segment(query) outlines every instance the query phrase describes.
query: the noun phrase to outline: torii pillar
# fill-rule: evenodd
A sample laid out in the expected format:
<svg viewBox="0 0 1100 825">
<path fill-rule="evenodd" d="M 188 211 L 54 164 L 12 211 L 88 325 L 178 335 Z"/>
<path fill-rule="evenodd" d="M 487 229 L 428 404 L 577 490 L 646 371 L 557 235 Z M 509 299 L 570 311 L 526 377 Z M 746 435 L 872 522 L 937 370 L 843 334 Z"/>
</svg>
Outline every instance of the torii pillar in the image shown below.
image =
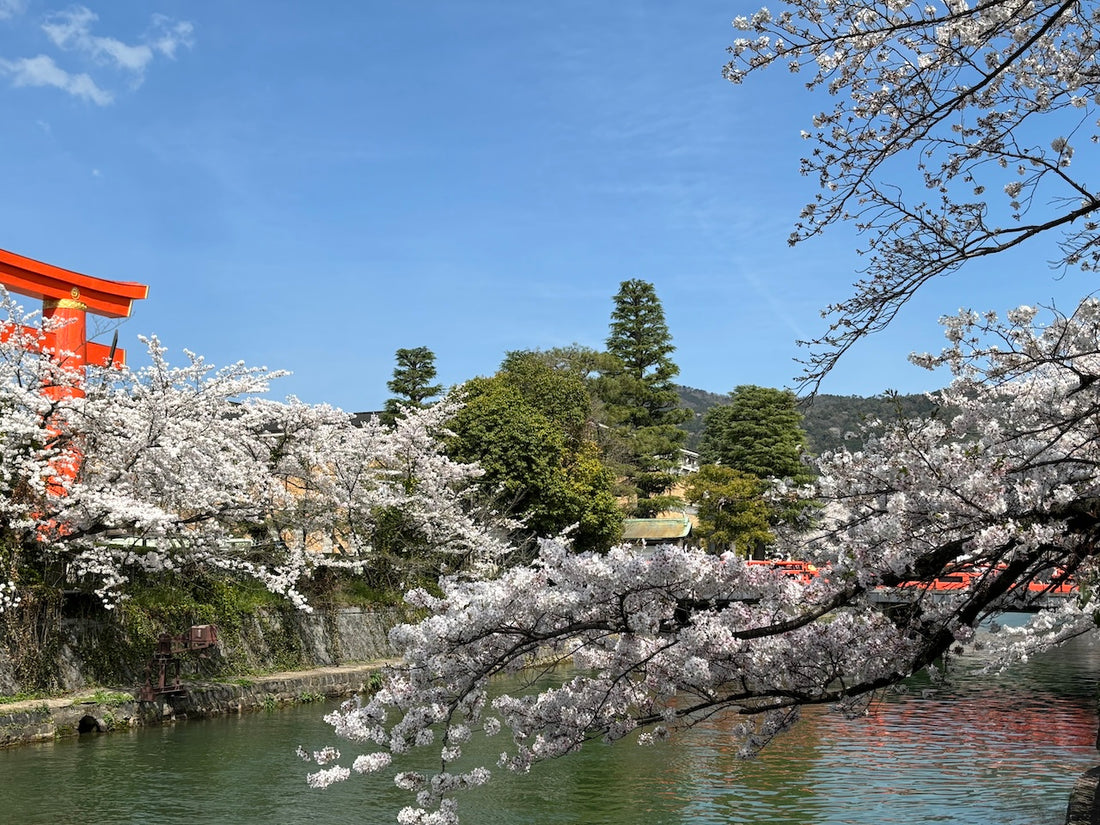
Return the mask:
<svg viewBox="0 0 1100 825">
<path fill-rule="evenodd" d="M 124 351 L 87 341 L 86 316 L 88 312 L 111 318 L 130 317 L 133 301 L 147 298 L 149 286 L 139 283 L 106 280 L 57 267 L 0 249 L 0 283 L 11 292 L 43 300 L 43 319 L 55 319 L 61 323 L 56 329 L 46 333 L 44 347 L 67 368 L 82 373 L 86 364 L 112 365 L 125 363 Z"/>
</svg>

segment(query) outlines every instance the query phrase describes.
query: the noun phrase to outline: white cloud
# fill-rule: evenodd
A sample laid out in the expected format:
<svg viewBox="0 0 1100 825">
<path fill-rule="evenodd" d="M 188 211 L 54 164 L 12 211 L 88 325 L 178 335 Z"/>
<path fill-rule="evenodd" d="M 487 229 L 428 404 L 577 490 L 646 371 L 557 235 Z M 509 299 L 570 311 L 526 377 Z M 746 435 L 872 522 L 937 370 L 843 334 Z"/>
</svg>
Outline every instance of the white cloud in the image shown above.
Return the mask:
<svg viewBox="0 0 1100 825">
<path fill-rule="evenodd" d="M 96 65 L 109 67 L 127 73 L 132 89 L 141 86 L 147 68 L 158 55 L 173 60 L 180 48 L 191 48 L 194 43 L 194 26 L 189 22 L 176 20 L 160 14 L 153 15 L 149 27 L 138 43 L 126 43 L 116 38 L 93 34 L 93 29 L 99 18 L 97 14 L 85 6 L 77 5 L 48 15 L 41 27 L 54 46 L 63 51 L 77 54 Z M 0 59 L 0 73 L 11 75 L 14 86 L 52 86 L 102 106 L 113 102 L 113 94 L 101 88 L 88 73 L 71 73 L 62 68 L 48 55 L 12 60 Z M 22 10 L 26 0 L 0 0 L 0 20 Z"/>
<path fill-rule="evenodd" d="M 0 0 L 0 20 L 11 18 L 23 13 L 26 7 L 26 0 Z"/>
<path fill-rule="evenodd" d="M 87 99 L 101 106 L 109 104 L 114 100 L 112 94 L 98 87 L 92 78 L 86 74 L 72 74 L 59 67 L 49 56 L 40 55 L 33 58 L 22 58 L 15 60 L 0 60 L 0 71 L 12 76 L 12 82 L 14 86 L 41 87 L 52 87 L 60 89 L 76 97 Z"/>
<path fill-rule="evenodd" d="M 97 61 L 111 63 L 117 67 L 141 75 L 153 57 L 153 48 L 144 44 L 132 46 L 114 38 L 91 35 L 91 27 L 99 17 L 87 7 L 76 6 L 69 9 L 52 14 L 41 27 L 54 44 L 61 49 L 82 52 Z"/>
<path fill-rule="evenodd" d="M 155 50 L 169 58 L 174 60 L 177 49 L 182 46 L 190 49 L 194 43 L 194 27 L 192 23 L 185 21 L 178 21 L 161 14 L 154 14 L 152 20 L 152 24 L 146 35 L 147 40 Z"/>
</svg>

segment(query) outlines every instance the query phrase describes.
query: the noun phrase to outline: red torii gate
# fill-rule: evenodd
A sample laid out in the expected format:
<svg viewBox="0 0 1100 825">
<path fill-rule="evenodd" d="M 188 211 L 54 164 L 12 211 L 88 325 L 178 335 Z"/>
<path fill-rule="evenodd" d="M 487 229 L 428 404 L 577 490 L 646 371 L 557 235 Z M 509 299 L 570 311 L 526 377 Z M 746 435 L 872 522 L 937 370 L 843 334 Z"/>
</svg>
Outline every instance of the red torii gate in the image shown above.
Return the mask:
<svg viewBox="0 0 1100 825">
<path fill-rule="evenodd" d="M 91 313 L 111 318 L 130 317 L 133 301 L 147 298 L 149 286 L 138 283 L 107 280 L 64 269 L 0 249 L 0 283 L 10 291 L 43 301 L 43 318 L 62 322 L 57 328 L 46 333 L 41 347 L 47 349 L 67 367 L 82 372 L 86 364 L 108 365 L 125 363 L 125 351 L 87 340 L 86 313 Z M 0 337 L 6 339 L 12 333 L 10 328 L 0 330 Z M 27 330 L 37 336 L 38 330 Z"/>
<path fill-rule="evenodd" d="M 0 283 L 11 292 L 43 300 L 43 319 L 54 319 L 61 323 L 43 334 L 41 330 L 24 327 L 23 332 L 52 358 L 79 375 L 77 386 L 46 387 L 43 394 L 54 400 L 84 395 L 80 382 L 87 364 L 118 365 L 125 363 L 125 351 L 87 340 L 87 312 L 111 318 L 129 317 L 133 301 L 147 298 L 148 286 L 140 283 L 111 281 L 64 269 L 0 249 Z M 56 472 L 71 479 L 75 477 L 81 458 L 79 447 L 71 444 L 68 451 L 73 460 L 55 463 Z M 15 331 L 13 323 L 0 323 L 0 340 L 8 340 Z M 63 495 L 63 487 L 52 478 L 46 485 L 52 495 Z"/>
</svg>

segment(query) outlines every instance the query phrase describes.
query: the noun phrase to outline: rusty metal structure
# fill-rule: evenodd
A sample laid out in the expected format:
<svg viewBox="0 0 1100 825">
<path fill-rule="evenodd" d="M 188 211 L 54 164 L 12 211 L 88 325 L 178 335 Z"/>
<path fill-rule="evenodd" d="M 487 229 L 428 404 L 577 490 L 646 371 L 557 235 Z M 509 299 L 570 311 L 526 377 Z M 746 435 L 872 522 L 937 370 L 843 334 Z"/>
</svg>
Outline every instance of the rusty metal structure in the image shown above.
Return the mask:
<svg viewBox="0 0 1100 825">
<path fill-rule="evenodd" d="M 145 682 L 138 692 L 138 701 L 153 702 L 160 697 L 187 692 L 181 685 L 180 674 L 183 654 L 196 653 L 201 657 L 206 657 L 205 651 L 216 646 L 218 641 L 216 625 L 194 625 L 186 633 L 174 636 L 167 633 L 160 634 L 155 653 L 147 665 Z"/>
</svg>

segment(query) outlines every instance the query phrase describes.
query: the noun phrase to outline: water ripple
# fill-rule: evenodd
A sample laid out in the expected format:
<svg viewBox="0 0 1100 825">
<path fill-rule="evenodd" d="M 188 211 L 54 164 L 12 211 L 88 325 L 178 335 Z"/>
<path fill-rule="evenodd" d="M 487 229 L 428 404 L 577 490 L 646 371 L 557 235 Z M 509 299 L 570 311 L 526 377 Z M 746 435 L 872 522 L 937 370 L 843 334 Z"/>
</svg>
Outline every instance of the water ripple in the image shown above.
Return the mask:
<svg viewBox="0 0 1100 825">
<path fill-rule="evenodd" d="M 909 695 L 894 695 L 875 703 L 864 718 L 852 720 L 826 708 L 811 709 L 793 731 L 775 742 L 756 761 L 739 760 L 730 719 L 713 719 L 657 747 L 589 745 L 573 757 L 537 766 L 528 777 L 503 776 L 461 801 L 464 821 L 473 825 L 732 825 L 879 825 L 947 822 L 973 825 L 1060 825 L 1074 777 L 1097 761 L 1095 698 L 1100 652 L 1081 643 L 995 677 L 978 674 L 975 662 L 947 687 L 932 686 L 925 678 L 911 681 Z M 301 825 L 371 825 L 395 822 L 395 811 L 410 801 L 384 777 L 360 778 L 319 793 L 304 785 L 305 766 L 293 753 L 298 743 L 312 749 L 331 741 L 317 705 L 290 710 L 66 741 L 0 752 L 0 822 L 27 825 Z M 498 741 L 488 741 L 482 758 L 494 764 Z"/>
</svg>

